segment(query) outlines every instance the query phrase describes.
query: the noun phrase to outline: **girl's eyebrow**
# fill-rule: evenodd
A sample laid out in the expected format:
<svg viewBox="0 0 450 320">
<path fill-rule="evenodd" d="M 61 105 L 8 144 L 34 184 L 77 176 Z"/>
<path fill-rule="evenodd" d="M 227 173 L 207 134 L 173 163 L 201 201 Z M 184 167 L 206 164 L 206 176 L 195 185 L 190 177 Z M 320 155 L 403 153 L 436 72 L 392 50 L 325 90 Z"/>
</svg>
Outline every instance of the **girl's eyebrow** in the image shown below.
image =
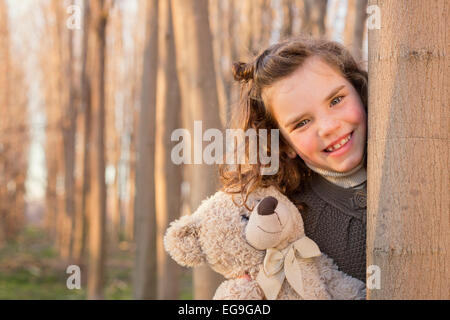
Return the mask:
<svg viewBox="0 0 450 320">
<path fill-rule="evenodd" d="M 329 100 L 342 89 L 345 88 L 345 85 L 342 85 L 338 87 L 331 91 L 329 95 L 324 99 L 324 102 L 327 102 Z"/>
<path fill-rule="evenodd" d="M 340 85 L 342 86 L 337 87 L 331 91 L 329 95 L 324 99 L 324 102 L 326 102 L 329 100 L 336 94 L 346 86 L 344 85 Z M 303 114 L 298 115 L 300 116 L 296 116 L 290 120 L 287 121 L 284 126 L 286 127 L 284 128 L 288 128 L 294 124 L 298 121 L 303 117 Z"/>
</svg>

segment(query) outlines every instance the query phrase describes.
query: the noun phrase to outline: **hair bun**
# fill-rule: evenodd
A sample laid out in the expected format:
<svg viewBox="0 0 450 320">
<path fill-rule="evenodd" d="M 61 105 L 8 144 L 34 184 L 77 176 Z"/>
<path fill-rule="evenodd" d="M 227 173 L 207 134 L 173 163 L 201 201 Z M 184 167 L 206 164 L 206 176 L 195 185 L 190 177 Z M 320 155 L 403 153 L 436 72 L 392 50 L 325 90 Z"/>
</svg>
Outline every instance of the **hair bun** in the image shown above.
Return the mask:
<svg viewBox="0 0 450 320">
<path fill-rule="evenodd" d="M 235 62 L 234 64 L 233 62 L 232 70 L 234 78 L 237 81 L 248 81 L 252 79 L 253 79 L 254 69 L 254 65 L 241 62 Z"/>
</svg>

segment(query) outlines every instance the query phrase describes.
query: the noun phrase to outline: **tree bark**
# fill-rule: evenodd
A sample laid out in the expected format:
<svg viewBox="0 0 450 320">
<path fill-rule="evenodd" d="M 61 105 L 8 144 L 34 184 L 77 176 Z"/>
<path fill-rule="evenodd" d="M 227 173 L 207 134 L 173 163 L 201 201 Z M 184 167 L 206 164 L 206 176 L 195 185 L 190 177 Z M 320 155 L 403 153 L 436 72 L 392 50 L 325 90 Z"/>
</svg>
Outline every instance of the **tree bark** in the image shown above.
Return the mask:
<svg viewBox="0 0 450 320">
<path fill-rule="evenodd" d="M 346 22 L 344 33 L 344 43 L 346 47 L 350 50 L 353 56 L 357 62 L 361 62 L 362 56 L 362 51 L 364 31 L 366 18 L 366 14 L 367 0 L 349 0 L 348 4 Z"/>
<path fill-rule="evenodd" d="M 302 31 L 312 35 L 316 37 L 320 37 L 324 35 L 326 30 L 325 25 L 325 20 L 327 9 L 327 4 L 328 0 L 304 0 L 304 11 L 302 25 Z"/>
<path fill-rule="evenodd" d="M 368 290 L 368 299 L 449 299 L 450 278 L 449 271 L 450 252 L 447 247 L 450 242 L 449 223 L 449 117 L 448 109 L 449 93 L 448 23 L 450 4 L 447 0 L 428 1 L 410 0 L 406 1 L 370 1 L 369 5 L 377 5 L 381 13 L 381 29 L 369 30 L 369 70 L 368 195 L 367 266 L 378 265 L 381 276 L 380 289 Z M 377 277 L 375 272 L 367 278 L 369 283 Z"/>
<path fill-rule="evenodd" d="M 295 0 L 282 0 L 281 5 L 281 9 L 283 14 L 283 18 L 281 30 L 281 39 L 284 39 L 289 37 L 293 35 L 294 33 L 294 22 L 295 16 L 294 14 Z"/>
<path fill-rule="evenodd" d="M 353 39 L 352 51 L 353 55 L 357 62 L 361 62 L 363 55 L 363 41 L 365 29 L 365 25 L 367 13 L 366 14 L 367 4 L 367 0 L 357 0 L 355 12 L 355 23 Z"/>
<path fill-rule="evenodd" d="M 77 108 L 75 104 L 75 98 L 74 65 L 75 61 L 73 43 L 73 31 L 69 29 L 67 31 L 67 46 L 66 79 L 68 79 L 67 85 L 66 104 L 66 108 L 62 125 L 64 147 L 64 186 L 65 208 L 65 228 L 61 231 L 64 233 L 61 254 L 64 259 L 69 260 L 72 258 L 72 236 L 75 223 L 75 197 L 76 193 L 74 172 L 75 168 L 75 137 L 77 121 Z"/>
<path fill-rule="evenodd" d="M 10 67 L 10 46 L 9 25 L 8 8 L 6 0 L 0 0 L 0 61 L 3 61 L 0 65 L 0 146 L 0 176 L 6 181 L 8 167 L 9 144 L 6 140 L 7 140 L 6 134 L 8 126 L 8 119 L 7 115 L 10 105 L 10 89 L 9 91 L 10 81 L 9 75 Z M 7 198 L 7 183 L 0 183 L 0 243 L 10 240 L 7 228 L 10 208 L 6 200 Z"/>
<path fill-rule="evenodd" d="M 170 222 L 180 217 L 181 203 L 181 190 L 182 174 L 181 167 L 171 162 L 171 152 L 172 146 L 171 135 L 174 130 L 180 127 L 180 115 L 181 105 L 178 81 L 176 70 L 175 49 L 174 43 L 170 0 L 164 0 L 159 2 L 159 17 L 160 17 L 158 46 L 159 56 L 157 86 L 156 131 L 155 158 L 155 187 L 157 230 L 158 292 L 158 299 L 179 299 L 179 287 L 181 268 L 174 260 L 169 257 L 164 248 L 163 239 L 166 230 Z"/>
<path fill-rule="evenodd" d="M 106 39 L 106 27 L 109 9 L 107 0 L 91 1 L 91 34 L 92 46 L 89 50 L 91 62 L 90 68 L 91 88 L 91 119 L 92 123 L 90 141 L 91 147 L 89 156 L 90 158 L 90 178 L 91 184 L 87 207 L 89 211 L 89 253 L 88 286 L 88 299 L 104 299 L 103 289 L 105 281 L 106 235 L 105 225 L 106 223 L 106 195 L 105 172 L 105 136 L 104 132 L 105 128 L 105 63 L 106 55 L 105 51 Z"/>
<path fill-rule="evenodd" d="M 91 27 L 90 24 L 91 18 L 89 1 L 85 0 L 83 4 L 83 27 L 81 65 L 80 84 L 81 110 L 82 114 L 81 121 L 83 124 L 83 130 L 80 134 L 83 138 L 83 150 L 80 165 L 82 174 L 81 181 L 77 184 L 81 187 L 80 202 L 77 207 L 76 220 L 75 226 L 74 255 L 75 262 L 83 263 L 86 246 L 87 236 L 89 228 L 89 212 L 87 207 L 88 197 L 90 190 L 90 162 L 89 164 L 91 146 L 90 142 L 91 132 L 91 81 L 88 73 L 89 61 L 88 51 L 91 50 L 89 45 L 92 41 L 90 31 Z"/>
<path fill-rule="evenodd" d="M 356 4 L 357 0 L 348 0 L 347 3 L 347 7 L 345 21 L 345 25 L 343 37 L 344 39 L 344 45 L 348 48 L 352 47 L 354 39 L 355 20 L 356 12 Z"/>
<path fill-rule="evenodd" d="M 208 17 L 208 0 L 172 0 L 173 16 L 176 51 L 177 67 L 180 83 L 182 106 L 189 113 L 193 121 L 202 120 L 202 130 L 204 131 L 210 128 L 222 129 L 219 115 L 212 46 L 212 42 Z M 218 186 L 218 171 L 215 166 L 203 164 L 190 165 L 190 208 L 195 209 L 200 205 L 201 201 L 215 192 Z M 223 277 L 217 274 L 208 267 L 204 266 L 194 269 L 194 299 L 211 299 Z M 193 136 L 193 123 L 190 123 L 189 130 Z"/>
<path fill-rule="evenodd" d="M 24 73 L 19 56 L 12 54 L 12 38 L 10 33 L 8 9 L 7 3 L 2 0 L 0 6 L 0 124 L 0 247 L 2 240 L 15 240 L 24 224 L 25 198 L 25 186 L 28 158 L 27 148 L 28 144 L 28 128 L 27 97 L 22 93 L 27 91 L 24 85 Z"/>
<path fill-rule="evenodd" d="M 134 287 L 134 299 L 156 299 L 156 232 L 154 167 L 155 139 L 156 84 L 158 43 L 157 39 L 158 23 L 158 0 L 146 1 L 147 6 L 145 47 L 144 58 L 144 65 L 142 81 L 142 91 L 141 108 L 139 122 L 138 153 L 136 168 L 136 200 L 135 204 L 136 234 L 136 253 Z"/>
</svg>

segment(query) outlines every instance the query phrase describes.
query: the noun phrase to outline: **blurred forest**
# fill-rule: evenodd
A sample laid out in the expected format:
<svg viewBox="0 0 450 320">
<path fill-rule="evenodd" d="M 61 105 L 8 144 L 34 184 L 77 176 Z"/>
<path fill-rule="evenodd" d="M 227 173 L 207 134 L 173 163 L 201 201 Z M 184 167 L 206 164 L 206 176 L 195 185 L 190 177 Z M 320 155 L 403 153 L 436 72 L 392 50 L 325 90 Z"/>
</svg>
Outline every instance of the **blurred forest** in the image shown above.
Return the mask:
<svg viewBox="0 0 450 320">
<path fill-rule="evenodd" d="M 246 61 L 268 45 L 289 36 L 307 33 L 338 41 L 346 45 L 364 66 L 367 60 L 366 0 L 85 0 L 0 0 L 0 299 L 210 299 L 220 278 L 208 268 L 199 268 L 193 271 L 179 267 L 164 252 L 162 238 L 169 222 L 196 209 L 202 199 L 212 194 L 218 188 L 217 167 L 210 165 L 176 165 L 169 159 L 174 144 L 169 138 L 176 128 L 193 129 L 193 120 L 202 120 L 204 130 L 211 128 L 224 129 L 239 98 L 239 88 L 232 78 L 231 66 L 234 61 Z M 81 271 L 81 289 L 67 289 L 68 265 L 78 265 Z"/>
</svg>

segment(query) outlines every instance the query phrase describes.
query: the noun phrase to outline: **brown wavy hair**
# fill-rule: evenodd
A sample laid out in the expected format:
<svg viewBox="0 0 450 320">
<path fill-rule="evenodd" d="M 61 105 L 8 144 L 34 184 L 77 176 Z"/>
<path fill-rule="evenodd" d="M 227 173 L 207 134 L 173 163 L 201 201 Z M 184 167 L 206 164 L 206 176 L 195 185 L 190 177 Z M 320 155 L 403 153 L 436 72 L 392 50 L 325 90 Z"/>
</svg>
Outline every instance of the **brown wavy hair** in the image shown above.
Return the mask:
<svg viewBox="0 0 450 320">
<path fill-rule="evenodd" d="M 360 67 L 345 47 L 337 42 L 303 36 L 299 36 L 282 41 L 271 46 L 258 55 L 250 63 L 238 62 L 234 63 L 232 68 L 234 79 L 240 83 L 241 91 L 239 104 L 233 111 L 229 128 L 246 130 L 254 128 L 258 134 L 259 129 L 267 129 L 268 133 L 267 141 L 270 141 L 270 129 L 278 129 L 278 125 L 270 112 L 269 107 L 263 102 L 262 91 L 271 86 L 276 82 L 294 73 L 294 71 L 301 67 L 306 59 L 313 56 L 319 57 L 336 69 L 351 83 L 359 94 L 367 115 L 367 72 Z M 221 165 L 219 169 L 223 191 L 234 194 L 241 193 L 243 201 L 241 204 L 247 207 L 246 202 L 250 193 L 260 187 L 274 186 L 292 200 L 291 196 L 302 189 L 311 176 L 311 171 L 300 157 L 292 159 L 287 156 L 288 144 L 280 133 L 279 151 L 279 170 L 275 175 L 261 175 L 260 171 L 262 164 L 258 162 L 254 164 Z M 300 211 L 306 207 L 304 203 L 295 203 Z M 266 147 L 267 154 L 271 154 L 269 142 Z M 247 138 L 244 145 L 248 148 L 249 143 Z M 363 166 L 367 167 L 367 162 L 365 158 Z M 233 151 L 235 155 L 237 151 L 236 145 Z M 248 152 L 245 158 L 248 159 Z"/>
</svg>

